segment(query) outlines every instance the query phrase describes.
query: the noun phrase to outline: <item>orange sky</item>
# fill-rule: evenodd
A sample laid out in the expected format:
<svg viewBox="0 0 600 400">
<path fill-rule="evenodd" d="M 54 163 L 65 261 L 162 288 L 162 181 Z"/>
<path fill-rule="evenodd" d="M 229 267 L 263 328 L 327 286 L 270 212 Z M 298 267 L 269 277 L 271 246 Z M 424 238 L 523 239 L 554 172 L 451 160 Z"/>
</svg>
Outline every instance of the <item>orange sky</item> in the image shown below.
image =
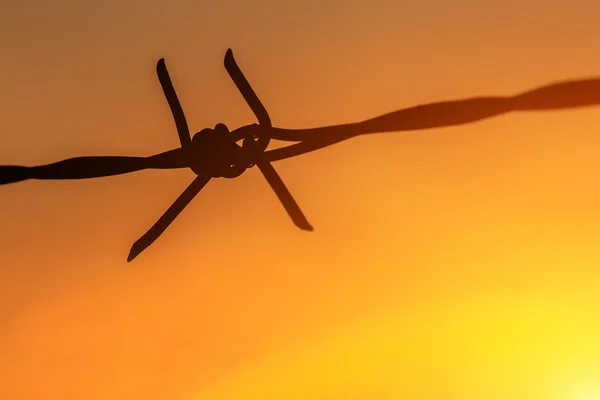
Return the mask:
<svg viewBox="0 0 600 400">
<path fill-rule="evenodd" d="M 483 399 L 588 400 L 600 398 L 600 291 L 600 207 L 599 107 L 582 110 L 508 115 L 463 127 L 360 137 L 317 152 L 274 164 L 316 230 L 309 234 L 294 227 L 256 168 L 237 179 L 212 181 L 158 241 L 130 265 L 125 262 L 131 244 L 151 226 L 194 177 L 190 171 L 150 171 L 87 181 L 29 181 L 0 188 L 0 399 L 212 399 L 362 399 Z M 3 4 L 0 16 L 0 164 L 36 165 L 79 155 L 148 155 L 177 147 L 178 137 L 154 70 L 157 59 L 164 56 L 193 131 L 224 121 L 231 129 L 255 121 L 222 66 L 228 46 L 269 111 L 275 126 L 299 128 L 357 121 L 415 104 L 483 95 L 509 95 L 555 81 L 600 75 L 599 2 L 591 0 L 516 1 L 443 0 L 316 1 L 116 1 L 32 0 Z"/>
</svg>

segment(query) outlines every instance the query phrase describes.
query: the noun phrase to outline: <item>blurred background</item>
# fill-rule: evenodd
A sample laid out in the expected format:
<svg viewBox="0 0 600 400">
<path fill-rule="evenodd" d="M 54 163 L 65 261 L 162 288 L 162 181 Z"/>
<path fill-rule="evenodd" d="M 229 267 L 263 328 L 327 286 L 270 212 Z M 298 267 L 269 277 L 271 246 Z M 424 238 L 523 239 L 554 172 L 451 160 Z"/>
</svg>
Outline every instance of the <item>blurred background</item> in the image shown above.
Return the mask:
<svg viewBox="0 0 600 400">
<path fill-rule="evenodd" d="M 359 137 L 313 153 L 274 164 L 316 230 L 312 234 L 296 229 L 256 168 L 237 179 L 212 181 L 156 243 L 131 264 L 125 262 L 130 248 L 195 177 L 190 170 L 152 171 L 85 181 L 29 181 L 0 188 L 0 399 L 207 399 L 370 400 L 407 399 L 485 399 L 600 400 L 600 266 L 599 108 L 545 113 L 514 113 L 467 126 Z M 164 57 L 193 132 L 223 121 L 231 130 L 255 120 L 222 65 L 228 47 L 268 109 L 276 127 L 301 128 L 357 121 L 416 104 L 478 96 L 510 95 L 556 81 L 600 76 L 600 3 L 592 0 L 471 0 L 273 1 L 108 0 L 101 2 L 24 0 L 0 5 L 0 164 L 37 165 L 83 155 L 150 155 L 179 146 L 174 123 L 155 74 L 156 60 Z"/>
</svg>

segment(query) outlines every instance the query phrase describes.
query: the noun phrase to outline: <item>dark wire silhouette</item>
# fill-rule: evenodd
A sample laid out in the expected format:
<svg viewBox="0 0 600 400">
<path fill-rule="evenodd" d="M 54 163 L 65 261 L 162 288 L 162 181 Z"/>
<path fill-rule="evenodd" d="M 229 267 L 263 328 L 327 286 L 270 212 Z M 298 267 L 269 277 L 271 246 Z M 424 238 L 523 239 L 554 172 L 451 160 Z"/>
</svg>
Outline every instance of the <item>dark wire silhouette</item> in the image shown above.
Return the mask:
<svg viewBox="0 0 600 400">
<path fill-rule="evenodd" d="M 355 123 L 305 129 L 292 129 L 270 128 L 270 138 L 277 140 L 302 142 L 281 148 L 267 151 L 266 155 L 271 162 L 292 157 L 323 148 L 360 135 L 377 133 L 422 130 L 454 126 L 476 122 L 510 112 L 541 111 L 581 108 L 600 105 L 600 77 L 580 80 L 559 82 L 545 86 L 510 97 L 481 97 L 425 104 L 396 111 L 363 121 Z"/>
<path fill-rule="evenodd" d="M 0 184 L 13 183 L 30 179 L 47 180 L 84 179 L 110 176 L 148 169 L 166 169 L 189 168 L 198 176 L 159 219 L 132 247 L 127 260 L 131 261 L 155 241 L 212 178 L 234 178 L 255 165 L 259 168 L 296 226 L 303 230 L 312 231 L 312 227 L 273 166 L 271 162 L 301 155 L 364 134 L 430 129 L 467 124 L 514 111 L 526 111 L 568 109 L 600 104 L 600 78 L 558 83 L 546 86 L 511 97 L 484 97 L 425 104 L 393 112 L 361 122 L 308 129 L 285 129 L 273 127 L 268 113 L 235 61 L 232 51 L 228 48 L 224 61 L 225 68 L 258 120 L 258 124 L 250 124 L 231 131 L 222 123 L 217 124 L 214 129 L 206 128 L 191 136 L 183 109 L 178 99 L 163 58 L 158 61 L 156 69 L 160 83 L 172 113 L 182 147 L 147 157 L 109 156 L 77 157 L 42 166 L 0 166 Z M 299 142 L 286 147 L 266 151 L 271 139 L 295 142 Z"/>
</svg>

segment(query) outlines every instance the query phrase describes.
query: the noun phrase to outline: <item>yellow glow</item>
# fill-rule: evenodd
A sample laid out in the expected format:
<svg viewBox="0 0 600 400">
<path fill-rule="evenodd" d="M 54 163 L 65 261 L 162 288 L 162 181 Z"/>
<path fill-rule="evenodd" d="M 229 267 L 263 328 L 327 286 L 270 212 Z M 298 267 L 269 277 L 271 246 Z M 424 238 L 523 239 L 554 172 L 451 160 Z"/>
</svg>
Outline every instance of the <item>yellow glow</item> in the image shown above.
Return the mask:
<svg viewBox="0 0 600 400">
<path fill-rule="evenodd" d="M 597 338 L 600 333 L 600 324 L 573 305 L 544 302 L 532 299 L 498 303 L 482 296 L 475 302 L 457 303 L 433 309 L 422 309 L 408 315 L 390 314 L 369 319 L 299 344 L 244 371 L 201 393 L 198 398 L 220 400 L 245 398 L 286 399 L 367 398 L 375 394 L 385 399 L 459 398 L 464 399 L 504 399 L 508 398 L 553 399 L 573 383 L 570 376 L 574 370 L 600 371 L 600 347 Z"/>
</svg>

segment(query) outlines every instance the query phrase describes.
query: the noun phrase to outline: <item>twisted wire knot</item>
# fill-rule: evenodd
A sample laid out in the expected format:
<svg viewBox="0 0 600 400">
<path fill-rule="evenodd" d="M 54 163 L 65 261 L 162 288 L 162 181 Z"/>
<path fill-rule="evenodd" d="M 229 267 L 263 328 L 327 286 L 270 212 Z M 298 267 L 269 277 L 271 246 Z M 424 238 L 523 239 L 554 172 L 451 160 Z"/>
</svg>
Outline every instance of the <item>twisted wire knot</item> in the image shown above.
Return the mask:
<svg viewBox="0 0 600 400">
<path fill-rule="evenodd" d="M 240 176 L 245 170 L 254 166 L 262 153 L 266 150 L 270 141 L 269 135 L 257 124 L 249 125 L 230 132 L 225 124 L 219 123 L 214 129 L 206 128 L 195 134 L 192 140 L 191 151 L 191 168 L 197 175 L 208 174 L 214 178 L 222 177 L 227 178 L 234 178 Z M 238 145 L 237 140 L 242 137 L 242 146 Z"/>
</svg>

